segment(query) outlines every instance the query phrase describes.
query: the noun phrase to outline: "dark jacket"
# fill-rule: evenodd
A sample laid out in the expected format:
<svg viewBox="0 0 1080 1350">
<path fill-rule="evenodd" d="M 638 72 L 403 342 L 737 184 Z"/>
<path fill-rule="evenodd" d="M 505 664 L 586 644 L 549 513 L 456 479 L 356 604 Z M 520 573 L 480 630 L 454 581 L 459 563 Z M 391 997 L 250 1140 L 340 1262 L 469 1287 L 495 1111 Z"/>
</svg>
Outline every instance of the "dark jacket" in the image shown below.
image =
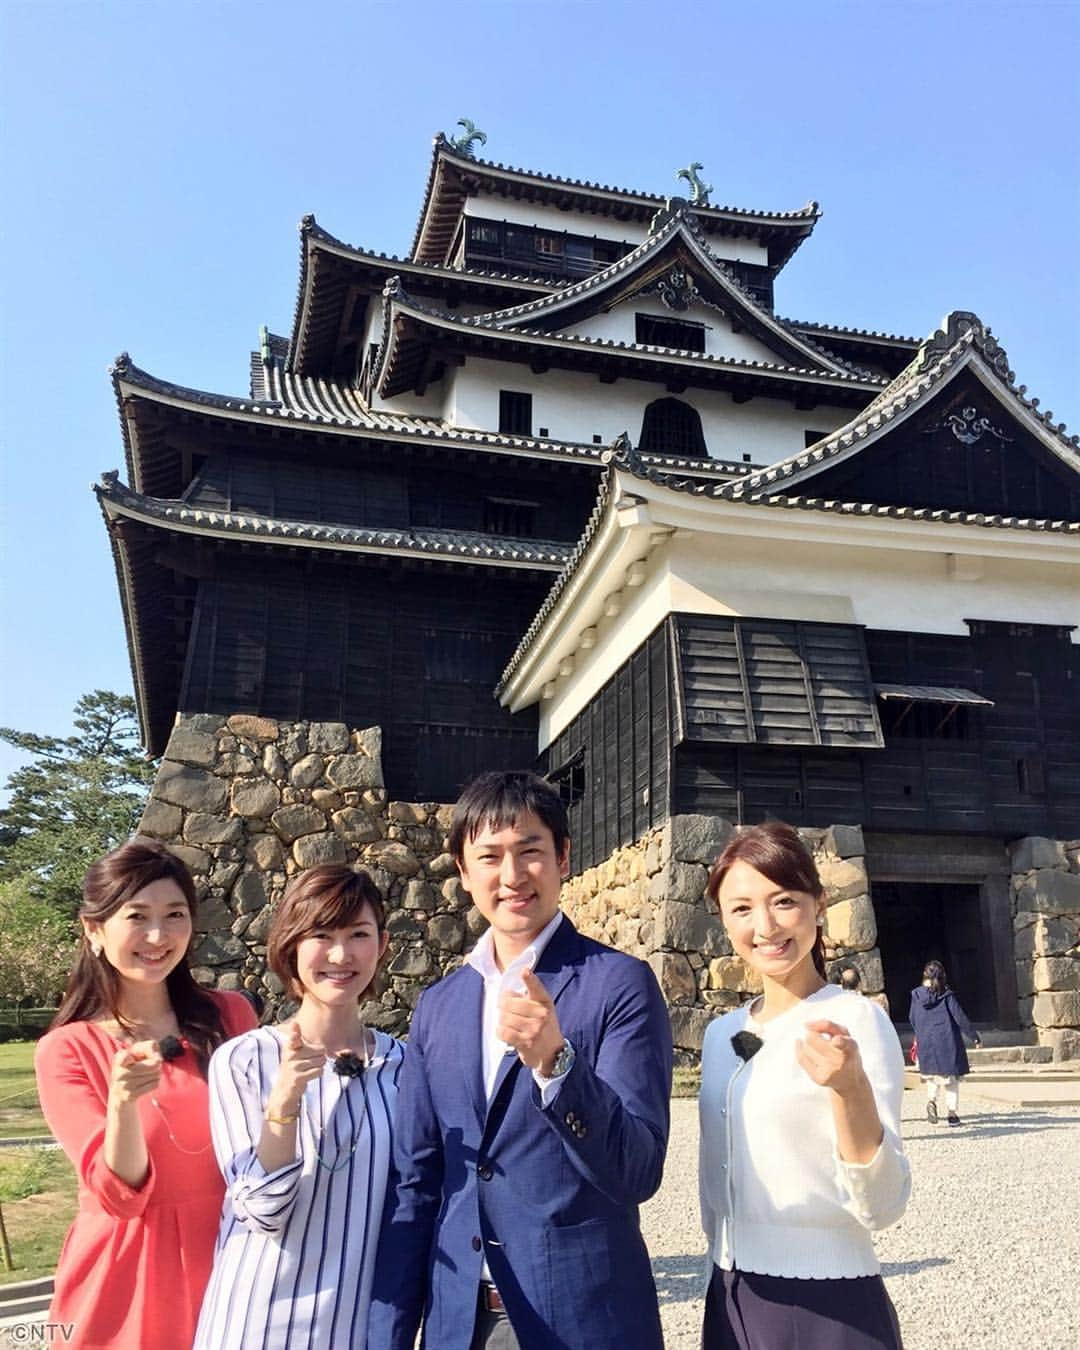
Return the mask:
<svg viewBox="0 0 1080 1350">
<path fill-rule="evenodd" d="M 970 1072 L 963 1036 L 974 1042 L 980 1040 L 951 989 L 940 995 L 921 984 L 912 990 L 909 1017 L 917 1042 L 919 1072 L 924 1075 L 961 1076 Z"/>
<path fill-rule="evenodd" d="M 481 1047 L 483 980 L 468 964 L 423 992 L 413 1017 L 398 1101 L 395 1143 L 397 1186 L 391 1188 L 378 1254 L 367 1344 L 370 1350 L 411 1350 L 422 1314 L 426 1350 L 468 1350 L 472 1339 L 482 1261 L 485 1257 L 522 1350 L 566 1350 L 617 1345 L 622 1350 L 662 1350 L 662 1334 L 655 1287 L 637 1210 L 660 1186 L 668 1134 L 672 1052 L 669 1014 L 649 966 L 578 934 L 565 915 L 535 968 L 555 1003 L 561 1028 L 577 1054 L 554 1101 L 546 1108 L 532 1076 L 515 1055 L 504 1056 L 490 1101 L 485 1098 Z"/>
</svg>

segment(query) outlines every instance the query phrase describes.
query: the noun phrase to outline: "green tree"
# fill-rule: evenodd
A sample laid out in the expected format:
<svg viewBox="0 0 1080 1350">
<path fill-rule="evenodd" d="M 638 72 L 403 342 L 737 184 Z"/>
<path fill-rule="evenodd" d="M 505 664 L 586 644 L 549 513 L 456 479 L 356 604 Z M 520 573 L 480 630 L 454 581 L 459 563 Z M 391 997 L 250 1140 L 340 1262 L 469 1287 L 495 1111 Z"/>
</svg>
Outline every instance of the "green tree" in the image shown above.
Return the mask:
<svg viewBox="0 0 1080 1350">
<path fill-rule="evenodd" d="M 64 989 L 75 958 L 77 926 L 73 920 L 66 918 L 47 902 L 33 896 L 28 877 L 18 877 L 0 884 L 0 1004 L 53 1006 Z"/>
<path fill-rule="evenodd" d="M 29 894 L 70 918 L 79 902 L 82 875 L 90 863 L 131 835 L 138 821 L 155 771 L 140 749 L 135 706 L 132 698 L 99 689 L 79 699 L 74 712 L 75 735 L 59 738 L 0 727 L 0 738 L 33 757 L 8 777 L 9 805 L 0 812 L 0 882 L 23 878 Z"/>
</svg>

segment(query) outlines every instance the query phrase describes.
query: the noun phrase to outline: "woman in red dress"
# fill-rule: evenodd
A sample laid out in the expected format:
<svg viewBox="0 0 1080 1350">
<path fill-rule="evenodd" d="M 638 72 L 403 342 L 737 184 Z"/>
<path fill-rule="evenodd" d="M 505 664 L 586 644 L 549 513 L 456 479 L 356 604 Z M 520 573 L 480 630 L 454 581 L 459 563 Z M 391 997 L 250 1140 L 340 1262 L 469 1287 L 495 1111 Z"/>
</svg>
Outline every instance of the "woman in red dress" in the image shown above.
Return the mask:
<svg viewBox="0 0 1080 1350">
<path fill-rule="evenodd" d="M 60 1255 L 48 1321 L 68 1325 L 65 1344 L 87 1350 L 189 1350 L 210 1268 L 224 1186 L 211 1147 L 206 1066 L 213 1048 L 256 1024 L 253 1009 L 241 995 L 201 991 L 186 964 L 197 904 L 193 881 L 184 864 L 155 840 L 135 839 L 92 865 L 84 878 L 81 946 L 62 1006 L 34 1056 L 43 1115 L 79 1174 L 79 1208 Z"/>
</svg>

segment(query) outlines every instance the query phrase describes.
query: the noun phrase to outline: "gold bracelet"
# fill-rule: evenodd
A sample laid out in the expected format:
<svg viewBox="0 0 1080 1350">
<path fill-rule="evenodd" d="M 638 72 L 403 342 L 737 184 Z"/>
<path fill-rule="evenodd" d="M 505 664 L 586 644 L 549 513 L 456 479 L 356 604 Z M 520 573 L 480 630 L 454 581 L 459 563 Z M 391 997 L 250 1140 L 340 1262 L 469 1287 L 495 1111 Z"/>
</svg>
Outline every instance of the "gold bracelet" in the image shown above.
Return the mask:
<svg viewBox="0 0 1080 1350">
<path fill-rule="evenodd" d="M 279 1125 L 285 1125 L 296 1122 L 299 1117 L 298 1113 L 281 1117 L 274 1115 L 269 1112 L 265 1112 L 264 1118 L 267 1122 Z"/>
</svg>

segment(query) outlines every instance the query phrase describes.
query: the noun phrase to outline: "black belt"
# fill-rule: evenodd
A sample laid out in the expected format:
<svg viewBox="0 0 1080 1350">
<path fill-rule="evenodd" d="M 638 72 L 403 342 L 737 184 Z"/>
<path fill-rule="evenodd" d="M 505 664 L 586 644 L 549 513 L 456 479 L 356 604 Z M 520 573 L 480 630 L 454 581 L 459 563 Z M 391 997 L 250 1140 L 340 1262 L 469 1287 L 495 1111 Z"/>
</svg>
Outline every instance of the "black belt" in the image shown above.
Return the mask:
<svg viewBox="0 0 1080 1350">
<path fill-rule="evenodd" d="M 480 1286 L 480 1299 L 481 1305 L 486 1311 L 494 1313 L 505 1313 L 505 1306 L 501 1296 L 495 1286 L 489 1282 L 481 1281 Z"/>
</svg>

